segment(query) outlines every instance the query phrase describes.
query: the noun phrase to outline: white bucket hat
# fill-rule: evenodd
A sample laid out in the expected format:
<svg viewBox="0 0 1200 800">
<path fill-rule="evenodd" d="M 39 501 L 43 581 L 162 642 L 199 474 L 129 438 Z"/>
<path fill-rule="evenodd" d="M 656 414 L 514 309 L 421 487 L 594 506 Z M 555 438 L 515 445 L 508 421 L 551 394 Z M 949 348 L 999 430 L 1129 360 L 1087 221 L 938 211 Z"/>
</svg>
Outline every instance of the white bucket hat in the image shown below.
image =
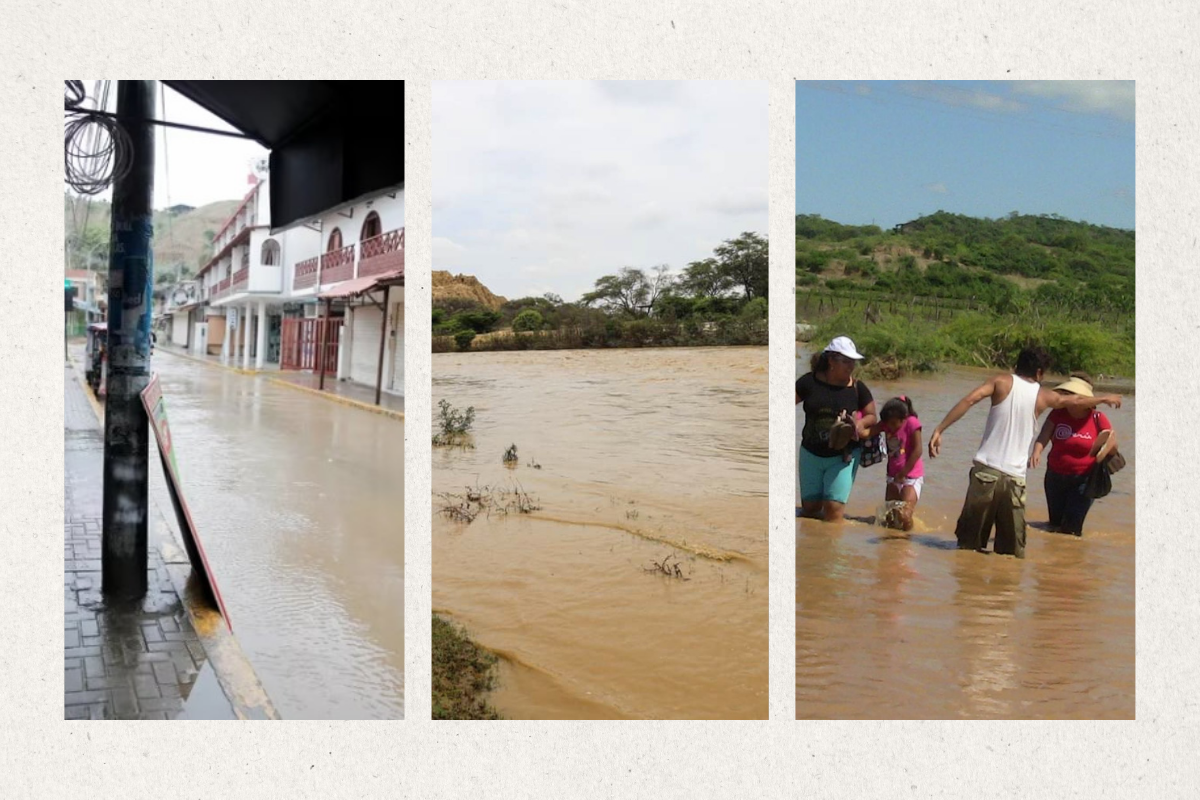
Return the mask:
<svg viewBox="0 0 1200 800">
<path fill-rule="evenodd" d="M 858 352 L 852 340 L 849 337 L 842 336 L 833 338 L 825 350 L 825 352 L 833 352 L 855 360 L 861 360 L 865 357 Z"/>
</svg>

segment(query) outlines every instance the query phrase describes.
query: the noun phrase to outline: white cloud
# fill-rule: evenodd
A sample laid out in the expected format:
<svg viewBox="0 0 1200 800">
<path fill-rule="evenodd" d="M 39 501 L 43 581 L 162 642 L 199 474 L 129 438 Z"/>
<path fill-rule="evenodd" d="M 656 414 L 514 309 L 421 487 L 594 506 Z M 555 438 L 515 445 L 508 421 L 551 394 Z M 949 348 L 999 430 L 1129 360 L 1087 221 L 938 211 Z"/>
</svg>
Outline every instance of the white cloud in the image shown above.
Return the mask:
<svg viewBox="0 0 1200 800">
<path fill-rule="evenodd" d="M 1133 121 L 1135 113 L 1135 81 L 1012 81 L 1010 85 L 1014 93 L 1052 101 L 1055 106 L 1072 113 L 1105 115 L 1123 121 Z"/>
<path fill-rule="evenodd" d="M 765 214 L 769 207 L 768 197 L 760 192 L 744 192 L 726 195 L 717 198 L 710 204 L 710 208 L 718 213 L 730 216 L 755 215 Z"/>
<path fill-rule="evenodd" d="M 432 242 L 433 257 L 435 267 L 444 269 L 449 267 L 438 265 L 452 264 L 464 255 L 469 249 L 445 237 L 433 237 Z"/>
<path fill-rule="evenodd" d="M 900 83 L 897 88 L 907 94 L 952 106 L 975 108 L 992 112 L 1016 112 L 1024 110 L 1025 106 L 1020 102 L 995 94 L 976 89 L 963 88 L 940 82 L 924 81 Z"/>
<path fill-rule="evenodd" d="M 666 82 L 505 81 L 433 82 L 433 177 L 435 264 L 452 257 L 456 269 L 475 275 L 498 294 L 513 297 L 552 291 L 572 300 L 591 288 L 596 278 L 625 266 L 683 265 L 710 255 L 714 247 L 748 229 L 766 233 L 768 161 L 766 82 L 698 81 Z M 449 240 L 465 249 L 437 248 L 438 239 Z"/>
</svg>

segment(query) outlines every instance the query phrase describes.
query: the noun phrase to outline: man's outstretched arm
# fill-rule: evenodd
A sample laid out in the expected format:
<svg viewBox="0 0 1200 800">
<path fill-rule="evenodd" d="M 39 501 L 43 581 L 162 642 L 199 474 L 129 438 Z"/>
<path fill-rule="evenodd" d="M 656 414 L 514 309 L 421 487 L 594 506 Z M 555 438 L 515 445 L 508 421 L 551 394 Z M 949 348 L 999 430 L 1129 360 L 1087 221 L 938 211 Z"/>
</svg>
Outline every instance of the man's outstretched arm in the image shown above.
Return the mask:
<svg viewBox="0 0 1200 800">
<path fill-rule="evenodd" d="M 965 415 L 970 408 L 982 400 L 992 396 L 996 387 L 996 378 L 993 377 L 967 395 L 952 407 L 945 417 L 934 430 L 929 442 L 929 454 L 931 458 L 936 458 L 940 453 L 941 434 Z"/>
<path fill-rule="evenodd" d="M 1065 395 L 1046 388 L 1040 390 L 1039 403 L 1042 407 L 1039 412 L 1047 408 L 1052 409 L 1091 409 L 1101 405 L 1108 405 L 1114 408 L 1121 408 L 1122 396 L 1113 394 L 1097 395 L 1090 397 L 1079 395 Z"/>
</svg>

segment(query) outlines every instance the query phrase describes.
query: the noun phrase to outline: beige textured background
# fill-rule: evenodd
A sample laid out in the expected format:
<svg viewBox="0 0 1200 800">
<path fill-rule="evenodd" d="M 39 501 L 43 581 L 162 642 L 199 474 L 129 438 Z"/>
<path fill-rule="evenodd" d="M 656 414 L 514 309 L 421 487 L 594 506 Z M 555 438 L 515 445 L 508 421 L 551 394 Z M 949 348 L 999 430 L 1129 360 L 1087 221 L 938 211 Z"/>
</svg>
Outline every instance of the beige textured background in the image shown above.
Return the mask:
<svg viewBox="0 0 1200 800">
<path fill-rule="evenodd" d="M 0 461 L 0 618 L 1 796 L 126 796 L 230 797 L 247 795 L 324 797 L 733 796 L 938 797 L 977 796 L 1194 796 L 1198 776 L 1196 672 L 1200 615 L 1195 503 L 1197 438 L 1189 418 L 1196 394 L 1197 295 L 1197 12 L 1194 2 L 860 2 L 761 0 L 656 3 L 637 0 L 471 3 L 331 2 L 100 2 L 71 4 L 7 0 L 0 32 L 4 77 L 0 84 L 0 270 L 0 345 L 3 457 Z M 148 723 L 68 724 L 62 720 L 60 595 L 63 474 L 58 274 L 62 263 L 61 79 L 85 74 L 138 77 L 407 79 L 407 241 L 406 654 L 406 720 L 386 723 L 286 723 L 272 726 Z M 1139 493 L 1137 723 L 796 723 L 794 717 L 794 586 L 792 333 L 794 79 L 1137 79 L 1140 421 L 1163 420 L 1161 439 L 1143 436 Z M 430 572 L 429 327 L 431 80 L 450 78 L 738 78 L 771 81 L 771 441 L 771 720 L 753 723 L 433 723 L 428 721 Z"/>
</svg>

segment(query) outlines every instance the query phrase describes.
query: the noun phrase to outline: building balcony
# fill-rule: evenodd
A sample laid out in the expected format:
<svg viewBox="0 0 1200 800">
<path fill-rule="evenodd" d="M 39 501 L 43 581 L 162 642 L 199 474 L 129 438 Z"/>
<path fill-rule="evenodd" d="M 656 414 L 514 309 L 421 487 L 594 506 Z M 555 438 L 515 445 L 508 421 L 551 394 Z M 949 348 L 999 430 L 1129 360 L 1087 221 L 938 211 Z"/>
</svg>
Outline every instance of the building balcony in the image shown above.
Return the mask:
<svg viewBox="0 0 1200 800">
<path fill-rule="evenodd" d="M 354 278 L 355 256 L 355 245 L 350 245 L 340 249 L 323 254 L 320 258 L 321 265 L 320 270 L 320 284 L 325 286 Z"/>
<path fill-rule="evenodd" d="M 293 290 L 299 290 L 309 288 L 315 286 L 319 270 L 320 260 L 317 256 L 298 263 L 297 264 L 295 270 L 293 282 Z"/>
<path fill-rule="evenodd" d="M 244 266 L 233 275 L 231 281 L 231 288 L 233 292 L 244 291 L 249 280 L 250 270 L 249 266 Z"/>
<path fill-rule="evenodd" d="M 405 230 L 400 228 L 363 241 L 359 245 L 360 250 L 357 277 L 366 277 L 399 270 L 402 271 L 404 266 L 404 236 Z"/>
</svg>

